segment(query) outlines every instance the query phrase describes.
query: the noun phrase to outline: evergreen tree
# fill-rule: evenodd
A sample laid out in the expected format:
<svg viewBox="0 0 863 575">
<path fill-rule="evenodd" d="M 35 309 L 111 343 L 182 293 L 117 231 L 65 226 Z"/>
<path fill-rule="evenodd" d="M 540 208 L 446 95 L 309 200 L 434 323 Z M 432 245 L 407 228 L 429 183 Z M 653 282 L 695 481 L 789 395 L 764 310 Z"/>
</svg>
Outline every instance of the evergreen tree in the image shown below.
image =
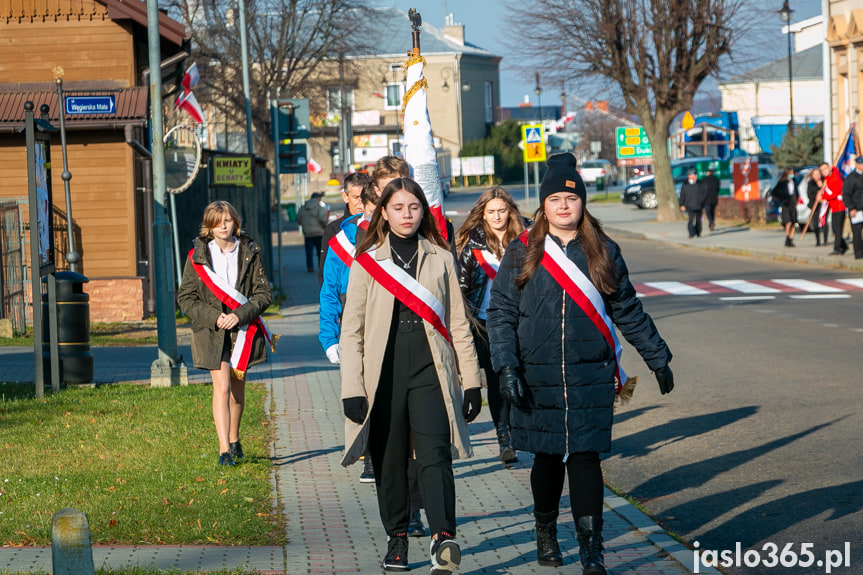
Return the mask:
<svg viewBox="0 0 863 575">
<path fill-rule="evenodd" d="M 793 133 L 788 130 L 779 146 L 771 145 L 774 161 L 777 166 L 784 167 L 798 167 L 821 164 L 823 154 L 823 124 L 820 123 L 812 127 L 797 127 Z"/>
<path fill-rule="evenodd" d="M 505 183 L 521 181 L 523 171 L 523 151 L 517 146 L 521 140 L 521 125 L 515 121 L 510 119 L 492 127 L 489 136 L 481 140 L 468 141 L 464 144 L 460 153 L 460 157 L 468 157 L 493 155 L 495 159 L 495 174 Z"/>
</svg>

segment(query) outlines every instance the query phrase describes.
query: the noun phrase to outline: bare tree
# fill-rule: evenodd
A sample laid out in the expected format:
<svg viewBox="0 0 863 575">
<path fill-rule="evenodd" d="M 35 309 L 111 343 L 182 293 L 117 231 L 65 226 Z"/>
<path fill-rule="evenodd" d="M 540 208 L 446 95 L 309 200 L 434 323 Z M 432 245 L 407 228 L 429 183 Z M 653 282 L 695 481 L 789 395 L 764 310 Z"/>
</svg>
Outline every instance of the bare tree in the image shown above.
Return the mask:
<svg viewBox="0 0 863 575">
<path fill-rule="evenodd" d="M 700 85 L 709 75 L 718 73 L 720 60 L 744 32 L 736 16 L 746 0 L 534 0 L 511 8 L 511 22 L 527 53 L 542 54 L 542 69 L 567 74 L 566 78 L 599 78 L 618 89 L 625 112 L 638 116 L 652 145 L 659 207 L 658 220 L 669 220 L 679 218 L 667 146 L 668 130 L 675 116 L 689 109 Z"/>
<path fill-rule="evenodd" d="M 357 49 L 362 38 L 369 36 L 362 32 L 363 23 L 368 21 L 365 0 L 246 0 L 246 13 L 250 93 L 255 150 L 257 154 L 269 158 L 273 149 L 269 103 L 272 98 L 305 97 L 320 92 L 319 80 L 322 68 Z M 185 23 L 191 35 L 193 58 L 199 67 L 201 100 L 215 104 L 230 125 L 245 126 L 245 101 L 242 82 L 242 62 L 239 23 L 236 0 L 171 0 L 171 11 Z M 323 100 L 315 98 L 315 105 Z"/>
</svg>

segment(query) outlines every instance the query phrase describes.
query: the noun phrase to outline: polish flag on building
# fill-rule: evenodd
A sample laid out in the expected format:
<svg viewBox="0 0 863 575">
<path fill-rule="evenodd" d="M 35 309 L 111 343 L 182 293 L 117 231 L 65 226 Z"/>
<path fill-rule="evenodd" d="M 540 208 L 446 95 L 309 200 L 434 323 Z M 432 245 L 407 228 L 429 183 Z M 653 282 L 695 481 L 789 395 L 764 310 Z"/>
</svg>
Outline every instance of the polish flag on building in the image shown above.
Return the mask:
<svg viewBox="0 0 863 575">
<path fill-rule="evenodd" d="M 319 174 L 323 172 L 323 169 L 321 165 L 312 158 L 310 156 L 307 164 L 309 172 L 315 174 Z"/>
<path fill-rule="evenodd" d="M 190 91 L 185 94 L 181 94 L 176 101 L 176 105 L 191 116 L 196 123 L 204 123 L 204 113 L 197 101 L 197 100 L 193 92 Z"/>
<path fill-rule="evenodd" d="M 188 94 L 194 86 L 198 83 L 199 79 L 199 74 L 196 63 L 193 63 L 185 72 L 181 83 L 184 89 L 186 94 Z"/>
</svg>

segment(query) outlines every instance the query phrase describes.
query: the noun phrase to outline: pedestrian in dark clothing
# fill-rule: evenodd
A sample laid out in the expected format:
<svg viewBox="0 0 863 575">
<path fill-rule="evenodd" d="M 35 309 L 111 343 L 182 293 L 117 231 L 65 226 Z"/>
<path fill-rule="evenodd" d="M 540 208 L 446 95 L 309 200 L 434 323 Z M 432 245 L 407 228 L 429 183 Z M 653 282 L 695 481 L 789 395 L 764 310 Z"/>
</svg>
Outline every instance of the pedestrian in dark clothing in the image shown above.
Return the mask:
<svg viewBox="0 0 863 575">
<path fill-rule="evenodd" d="M 793 238 L 797 222 L 797 216 L 796 209 L 798 197 L 796 182 L 794 178 L 794 172 L 793 168 L 785 168 L 780 176 L 779 180 L 771 191 L 771 195 L 780 204 L 780 217 L 785 233 L 785 247 L 794 247 Z"/>
<path fill-rule="evenodd" d="M 820 224 L 820 213 L 822 206 L 820 194 L 824 184 L 824 180 L 820 170 L 816 168 L 810 171 L 808 175 L 807 190 L 807 204 L 810 210 L 809 226 L 815 235 L 816 239 L 816 246 L 822 245 L 821 239 L 823 234 L 823 241 L 824 245 L 828 245 L 828 227 Z"/>
<path fill-rule="evenodd" d="M 704 208 L 706 195 L 704 187 L 697 179 L 697 175 L 694 170 L 690 170 L 687 181 L 682 184 L 679 199 L 680 210 L 685 211 L 688 215 L 688 222 L 687 226 L 689 238 L 700 237 L 702 229 L 701 220 L 702 212 Z"/>
<path fill-rule="evenodd" d="M 430 549 L 433 575 L 452 572 L 460 562 L 461 552 L 456 540 L 456 499 L 452 458 L 472 456 L 467 424 L 479 414 L 482 400 L 479 368 L 457 278 L 456 263 L 436 226 L 421 187 L 409 178 L 396 178 L 384 188 L 366 234 L 357 247 L 350 273 L 340 339 L 342 397 L 346 421 L 345 454 L 341 463 L 348 466 L 368 451 L 372 458 L 381 519 L 389 539 L 383 566 L 386 571 L 408 571 L 409 484 L 406 472 L 410 453 L 413 449 L 419 462 L 421 487 L 432 538 Z"/>
<path fill-rule="evenodd" d="M 239 435 L 240 424 L 244 408 L 246 371 L 252 366 L 266 361 L 267 340 L 273 346 L 277 337 L 271 337 L 260 316 L 271 303 L 271 292 L 260 254 L 260 246 L 241 232 L 241 219 L 233 206 L 225 201 L 215 201 L 205 208 L 199 236 L 194 241 L 194 249 L 189 253 L 177 297 L 179 306 L 192 321 L 192 355 L 194 366 L 210 372 L 213 384 L 212 410 L 219 444 L 219 465 L 233 466 L 236 460 L 244 457 Z"/>
<path fill-rule="evenodd" d="M 628 381 L 619 362 L 620 347 L 615 334 L 615 325 L 655 372 L 662 394 L 673 389 L 673 376 L 668 365 L 673 356 L 637 297 L 618 245 L 607 237 L 598 221 L 585 209 L 586 190 L 572 154 L 552 155 L 540 188 L 540 207 L 534 215 L 535 225 L 508 246 L 492 288 L 491 301 L 487 312 L 492 361 L 501 378 L 501 395 L 511 403 L 512 446 L 535 454 L 531 477 L 537 540 L 537 559 L 540 565 L 561 566 L 562 558 L 556 535 L 560 498 L 567 473 L 572 510 L 584 574 L 604 575 L 602 531 L 603 482 L 599 454 L 610 451 L 613 404 L 622 387 L 627 393 L 635 382 Z"/>
<path fill-rule="evenodd" d="M 704 209 L 708 222 L 710 231 L 713 231 L 715 227 L 715 213 L 718 202 L 718 198 L 720 186 L 720 181 L 714 174 L 713 169 L 708 169 L 705 176 L 701 180 L 705 190 L 705 196 Z"/>
<path fill-rule="evenodd" d="M 341 231 L 341 226 L 344 220 L 363 211 L 362 191 L 366 183 L 370 182 L 370 177 L 363 172 L 354 172 L 345 177 L 343 188 L 341 194 L 342 199 L 345 203 L 345 209 L 343 215 L 326 225 L 322 235 L 318 278 L 319 288 L 323 283 L 323 270 L 328 251 L 330 240 Z"/>
<path fill-rule="evenodd" d="M 859 259 L 863 258 L 863 215 L 863 156 L 857 156 L 855 159 L 855 171 L 848 175 L 844 182 L 842 195 L 849 213 L 851 227 L 852 241 L 855 259 Z"/>
<path fill-rule="evenodd" d="M 323 233 L 329 218 L 329 210 L 322 200 L 323 193 L 315 191 L 300 209 L 296 216 L 304 237 L 307 268 L 307 272 L 314 273 L 314 263 L 320 261 L 320 256 Z"/>
<path fill-rule="evenodd" d="M 518 459 L 511 445 L 509 423 L 509 404 L 503 401 L 500 394 L 498 373 L 492 368 L 486 326 L 487 310 L 492 286 L 507 246 L 522 233 L 525 223 L 512 196 L 503 188 L 493 187 L 486 190 L 476 202 L 458 232 L 455 243 L 459 256 L 459 282 L 468 310 L 472 316 L 472 330 L 480 365 L 486 376 L 488 404 L 496 430 L 499 447 L 499 460 L 509 469 Z"/>
</svg>

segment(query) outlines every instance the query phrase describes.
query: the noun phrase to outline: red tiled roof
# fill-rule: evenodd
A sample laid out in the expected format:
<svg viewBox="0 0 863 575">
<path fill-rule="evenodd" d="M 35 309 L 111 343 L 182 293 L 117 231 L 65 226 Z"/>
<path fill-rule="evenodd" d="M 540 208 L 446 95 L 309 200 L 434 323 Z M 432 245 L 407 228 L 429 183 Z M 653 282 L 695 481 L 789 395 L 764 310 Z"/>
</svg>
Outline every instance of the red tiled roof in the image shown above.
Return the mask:
<svg viewBox="0 0 863 575">
<path fill-rule="evenodd" d="M 128 124 L 144 125 L 148 117 L 148 87 L 134 87 L 125 89 L 110 90 L 64 91 L 63 97 L 115 95 L 116 111 L 111 114 L 65 115 L 65 124 L 67 129 L 121 128 Z M 59 114 L 56 91 L 25 91 L 23 92 L 0 92 L 0 132 L 7 132 L 22 126 L 24 122 L 24 102 L 33 101 L 36 118 L 41 117 L 40 106 L 46 103 L 49 107 L 48 119 L 55 127 L 59 127 Z"/>
</svg>

